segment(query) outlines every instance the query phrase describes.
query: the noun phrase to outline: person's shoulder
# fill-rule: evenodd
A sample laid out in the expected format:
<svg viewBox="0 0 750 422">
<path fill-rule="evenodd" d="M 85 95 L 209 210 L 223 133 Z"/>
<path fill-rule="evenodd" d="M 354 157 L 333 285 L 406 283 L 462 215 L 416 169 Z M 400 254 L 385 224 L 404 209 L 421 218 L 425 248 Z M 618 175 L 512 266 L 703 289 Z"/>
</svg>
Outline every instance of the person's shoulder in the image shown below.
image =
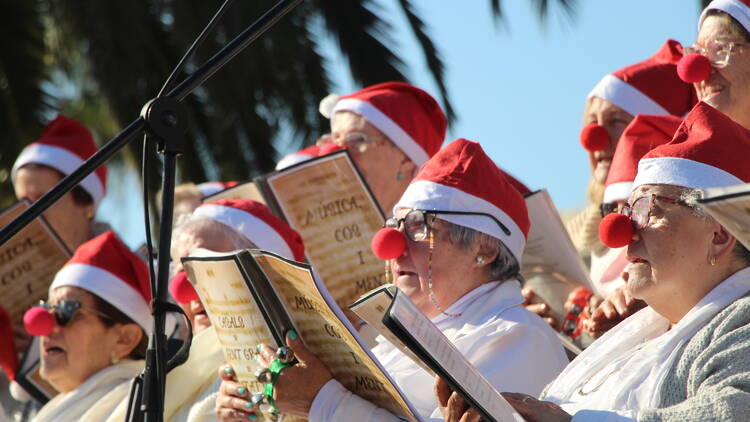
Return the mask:
<svg viewBox="0 0 750 422">
<path fill-rule="evenodd" d="M 717 334 L 728 333 L 744 327 L 748 328 L 748 333 L 750 333 L 750 291 L 748 293 L 728 305 L 709 321 L 707 325 Z"/>
</svg>

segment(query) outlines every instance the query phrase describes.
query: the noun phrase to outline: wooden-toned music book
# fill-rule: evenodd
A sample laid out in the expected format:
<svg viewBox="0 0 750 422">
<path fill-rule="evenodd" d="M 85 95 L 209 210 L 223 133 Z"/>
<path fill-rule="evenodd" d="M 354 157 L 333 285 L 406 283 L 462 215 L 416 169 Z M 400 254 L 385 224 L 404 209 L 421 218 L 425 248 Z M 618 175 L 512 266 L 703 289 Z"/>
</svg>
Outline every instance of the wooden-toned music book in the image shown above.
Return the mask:
<svg viewBox="0 0 750 422">
<path fill-rule="evenodd" d="M 750 249 L 750 183 L 733 186 L 718 188 L 711 188 L 703 191 L 703 196 L 699 201 L 705 210 L 736 237 L 746 248 Z"/>
<path fill-rule="evenodd" d="M 542 267 L 549 273 L 558 275 L 564 281 L 574 287 L 582 286 L 594 292 L 586 266 L 575 248 L 555 206 L 547 190 L 541 189 L 525 196 L 526 203 L 531 224 L 524 253 L 522 257 L 522 272 L 532 270 L 536 267 Z"/>
<path fill-rule="evenodd" d="M 238 185 L 208 197 L 204 201 L 220 199 L 250 199 L 262 202 L 300 234 L 304 242 L 307 260 L 316 270 L 323 282 L 339 305 L 343 309 L 363 294 L 384 283 L 384 263 L 375 256 L 370 247 L 370 242 L 375 233 L 383 226 L 384 216 L 363 178 L 359 173 L 346 150 L 341 150 L 333 153 L 306 161 Z"/>
<path fill-rule="evenodd" d="M 350 307 L 359 316 L 370 324 L 394 345 L 430 374 L 439 376 L 445 380 L 453 390 L 459 392 L 471 406 L 480 412 L 486 421 L 525 421 L 452 343 L 411 301 L 405 293 L 392 286 L 382 286 L 362 297 Z"/>
<path fill-rule="evenodd" d="M 254 375 L 257 365 L 253 357 L 257 353 L 254 347 L 262 342 L 276 346 L 285 345 L 285 333 L 290 329 L 295 329 L 310 350 L 327 365 L 334 377 L 350 391 L 406 420 L 419 420 L 416 412 L 392 380 L 372 355 L 364 342 L 323 285 L 314 276 L 309 264 L 294 262 L 265 251 L 247 250 L 220 254 L 198 249 L 193 256 L 182 259 L 188 278 L 198 292 L 224 351 L 227 362 L 233 366 L 239 382 L 247 386 L 249 391 L 263 391 L 263 386 L 257 383 Z"/>
<path fill-rule="evenodd" d="M 69 260 L 72 254 L 60 238 L 43 218 L 39 217 L 33 221 L 8 241 L 0 247 L 0 306 L 4 307 L 14 321 L 20 323 L 25 312 L 39 301 L 47 298 L 49 286 L 58 270 Z M 0 227 L 4 227 L 29 207 L 30 203 L 26 200 L 22 200 L 0 214 Z"/>
<path fill-rule="evenodd" d="M 23 315 L 30 307 L 47 298 L 49 287 L 56 273 L 73 255 L 58 235 L 43 218 L 39 216 L 0 247 L 0 304 L 11 316 L 14 326 L 22 326 Z M 38 372 L 39 354 L 37 341 L 33 341 L 23 357 L 15 380 L 20 384 L 37 400 L 43 403 L 56 394 L 55 390 L 40 378 Z M 4 211 L 0 215 L 0 227 L 7 225 L 30 206 L 30 201 L 23 199 Z"/>
</svg>

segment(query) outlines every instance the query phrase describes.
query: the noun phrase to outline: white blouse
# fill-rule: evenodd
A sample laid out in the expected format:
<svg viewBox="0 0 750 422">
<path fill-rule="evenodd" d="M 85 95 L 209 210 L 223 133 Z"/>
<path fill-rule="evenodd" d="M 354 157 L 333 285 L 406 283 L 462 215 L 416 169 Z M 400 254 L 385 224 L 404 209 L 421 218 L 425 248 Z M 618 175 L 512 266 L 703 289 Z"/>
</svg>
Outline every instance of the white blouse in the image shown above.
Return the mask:
<svg viewBox="0 0 750 422">
<path fill-rule="evenodd" d="M 542 319 L 525 309 L 519 283 L 513 279 L 502 283 L 496 282 L 487 283 L 468 293 L 447 309 L 445 313 L 462 314 L 458 317 L 450 317 L 442 314 L 432 319 L 434 323 L 498 390 L 538 395 L 542 390 L 568 363 L 564 350 L 555 333 Z M 378 344 L 372 351 L 423 418 L 441 418 L 434 392 L 434 378 L 382 337 L 378 337 Z M 394 416 L 346 390 L 340 383 L 332 379 L 319 392 L 312 404 L 309 415 L 310 421 L 388 421 L 397 420 Z"/>
</svg>

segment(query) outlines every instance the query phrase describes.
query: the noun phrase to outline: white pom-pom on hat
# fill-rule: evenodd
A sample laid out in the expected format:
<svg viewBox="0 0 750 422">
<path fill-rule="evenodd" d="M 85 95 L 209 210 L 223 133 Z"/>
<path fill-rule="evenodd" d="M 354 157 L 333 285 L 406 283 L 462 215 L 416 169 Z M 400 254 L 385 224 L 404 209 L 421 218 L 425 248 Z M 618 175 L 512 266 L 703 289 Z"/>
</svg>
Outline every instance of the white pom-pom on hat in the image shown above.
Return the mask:
<svg viewBox="0 0 750 422">
<path fill-rule="evenodd" d="M 340 100 L 341 96 L 337 94 L 329 94 L 320 101 L 319 106 L 319 112 L 325 117 L 329 119 L 331 118 L 335 106 L 338 102 Z"/>
</svg>

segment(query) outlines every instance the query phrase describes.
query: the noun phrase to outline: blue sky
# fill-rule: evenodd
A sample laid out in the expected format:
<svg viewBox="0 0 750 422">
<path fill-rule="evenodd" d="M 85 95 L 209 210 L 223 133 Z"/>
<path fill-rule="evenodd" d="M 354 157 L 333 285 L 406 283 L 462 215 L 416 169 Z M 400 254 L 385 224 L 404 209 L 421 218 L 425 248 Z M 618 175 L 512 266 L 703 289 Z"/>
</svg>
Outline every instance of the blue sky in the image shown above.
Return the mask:
<svg viewBox="0 0 750 422">
<path fill-rule="evenodd" d="M 687 45 L 694 41 L 699 11 L 697 0 L 578 0 L 576 18 L 572 22 L 554 9 L 546 26 L 540 25 L 528 0 L 503 1 L 506 25 L 497 27 L 491 18 L 489 0 L 412 0 L 440 51 L 446 67 L 447 83 L 453 104 L 459 115 L 459 120 L 449 128 L 448 141 L 460 137 L 480 142 L 491 157 L 500 165 L 532 188 L 547 188 L 561 212 L 583 206 L 589 170 L 585 153 L 577 142 L 585 96 L 602 76 L 623 66 L 644 59 L 654 53 L 668 37 Z M 129 177 L 118 187 L 113 186 L 99 213 L 101 218 L 110 222 L 132 247 L 143 241 L 140 202 L 132 196 L 138 178 Z M 437 90 L 424 64 L 424 60 L 393 0 L 377 0 L 378 11 L 392 23 L 395 48 L 407 64 L 408 76 L 413 83 L 436 95 Z M 342 59 L 336 55 L 330 43 L 323 43 L 322 52 L 333 60 L 329 72 L 337 86 L 336 92 L 344 94 L 360 88 L 353 84 Z M 122 213 L 123 201 L 127 201 L 128 212 Z"/>
</svg>

